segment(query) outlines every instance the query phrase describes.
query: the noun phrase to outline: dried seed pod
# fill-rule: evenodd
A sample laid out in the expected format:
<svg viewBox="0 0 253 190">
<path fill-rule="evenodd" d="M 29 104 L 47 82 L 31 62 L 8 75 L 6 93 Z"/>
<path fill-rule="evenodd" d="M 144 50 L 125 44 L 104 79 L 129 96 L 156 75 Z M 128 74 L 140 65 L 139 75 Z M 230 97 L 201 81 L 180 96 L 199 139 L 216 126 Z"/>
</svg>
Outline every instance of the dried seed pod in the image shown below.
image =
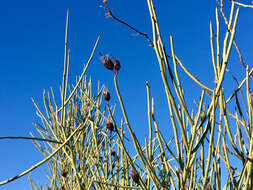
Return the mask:
<svg viewBox="0 0 253 190">
<path fill-rule="evenodd" d="M 111 153 L 112 156 L 115 157 L 116 153 L 114 149 Z"/>
<path fill-rule="evenodd" d="M 61 170 L 61 175 L 65 178 L 67 175 L 67 171 L 64 169 Z"/>
<path fill-rule="evenodd" d="M 114 64 L 111 59 L 109 59 L 108 55 L 105 59 L 105 56 L 100 52 L 99 51 L 100 58 L 104 66 L 105 67 L 109 70 L 113 70 L 114 68 Z"/>
<path fill-rule="evenodd" d="M 114 129 L 113 123 L 109 120 L 107 120 L 106 127 L 108 130 L 113 131 Z"/>
<path fill-rule="evenodd" d="M 132 172 L 131 176 L 133 180 L 136 184 L 139 184 L 139 174 L 134 170 L 132 170 Z"/>
<path fill-rule="evenodd" d="M 107 58 L 109 59 L 105 59 L 103 62 L 103 65 L 109 70 L 113 70 L 114 69 L 114 65 L 111 59 Z"/>
<path fill-rule="evenodd" d="M 115 60 L 114 63 L 114 69 L 116 70 L 117 74 L 120 69 L 120 62 L 117 60 Z"/>
<path fill-rule="evenodd" d="M 108 102 L 110 99 L 110 93 L 107 91 L 106 91 L 102 94 L 104 95 L 104 99 Z"/>
<path fill-rule="evenodd" d="M 103 92 L 104 98 L 107 102 L 108 103 L 111 97 L 109 92 L 106 86 L 102 86 L 104 87 Z"/>
<path fill-rule="evenodd" d="M 117 73 L 120 69 L 120 62 L 116 59 L 110 54 L 108 54 L 112 59 L 114 63 L 114 68 L 116 71 Z"/>
</svg>

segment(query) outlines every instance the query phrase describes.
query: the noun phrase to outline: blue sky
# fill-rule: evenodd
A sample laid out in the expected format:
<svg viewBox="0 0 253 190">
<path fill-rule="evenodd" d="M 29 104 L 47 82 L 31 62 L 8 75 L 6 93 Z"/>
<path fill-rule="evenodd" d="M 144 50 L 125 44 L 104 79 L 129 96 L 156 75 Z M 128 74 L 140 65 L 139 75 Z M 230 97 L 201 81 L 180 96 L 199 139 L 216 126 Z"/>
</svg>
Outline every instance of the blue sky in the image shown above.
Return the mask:
<svg viewBox="0 0 253 190">
<path fill-rule="evenodd" d="M 121 69 L 118 77 L 120 90 L 124 100 L 130 121 L 137 135 L 143 143 L 144 136 L 148 136 L 146 110 L 146 91 L 145 82 L 149 81 L 151 89 L 151 95 L 155 98 L 157 118 L 163 131 L 171 138 L 173 134 L 168 119 L 168 110 L 155 53 L 142 36 L 135 36 L 134 32 L 111 19 L 105 18 L 103 9 L 98 7 L 103 4 L 99 0 L 89 1 L 24 1 L 1 1 L 0 21 L 1 25 L 0 36 L 0 85 L 0 114 L 1 122 L 0 127 L 1 131 L 0 136 L 29 136 L 29 132 L 36 132 L 32 123 L 38 120 L 31 100 L 32 96 L 42 109 L 42 93 L 44 88 L 47 92 L 51 86 L 58 95 L 63 70 L 65 22 L 67 9 L 69 7 L 69 46 L 71 54 L 70 73 L 70 81 L 74 81 L 76 75 L 81 74 L 82 69 L 89 57 L 98 35 L 102 35 L 94 58 L 86 74 L 92 77 L 94 89 L 99 81 L 107 86 L 111 92 L 112 100 L 117 103 L 116 94 L 114 90 L 112 73 L 104 69 L 99 60 L 98 51 L 105 53 L 110 52 L 121 61 Z M 188 69 L 210 88 L 214 88 L 213 75 L 210 53 L 209 26 L 210 19 L 215 24 L 215 14 L 216 0 L 209 0 L 204 3 L 200 0 L 190 1 L 154 1 L 156 10 L 166 47 L 169 47 L 169 35 L 173 35 L 175 50 L 177 55 Z M 1 149 L 0 166 L 0 181 L 18 174 L 44 158 L 33 145 L 31 141 L 17 140 L 0 140 Z M 142 0 L 138 1 L 132 0 L 124 1 L 108 0 L 112 10 L 116 16 L 124 20 L 141 31 L 148 33 L 152 37 L 151 24 L 146 1 Z M 245 62 L 252 65 L 253 55 L 253 39 L 249 37 L 253 32 L 253 27 L 252 23 L 253 13 L 252 9 L 242 8 L 239 15 L 236 40 L 243 54 Z M 186 90 L 187 97 L 190 105 L 193 97 L 198 99 L 200 91 L 180 69 L 183 85 Z M 24 189 L 30 189 L 28 175 L 2 187 L 3 190 Z M 240 79 L 244 74 L 236 54 L 228 67 Z M 43 184 L 45 179 L 42 167 L 32 172 L 32 177 Z M 227 80 L 231 88 L 235 88 L 235 84 L 228 75 Z M 225 12 L 230 13 L 226 6 Z M 119 111 L 118 118 L 122 116 Z M 229 0 L 224 4 L 229 5 Z"/>
</svg>

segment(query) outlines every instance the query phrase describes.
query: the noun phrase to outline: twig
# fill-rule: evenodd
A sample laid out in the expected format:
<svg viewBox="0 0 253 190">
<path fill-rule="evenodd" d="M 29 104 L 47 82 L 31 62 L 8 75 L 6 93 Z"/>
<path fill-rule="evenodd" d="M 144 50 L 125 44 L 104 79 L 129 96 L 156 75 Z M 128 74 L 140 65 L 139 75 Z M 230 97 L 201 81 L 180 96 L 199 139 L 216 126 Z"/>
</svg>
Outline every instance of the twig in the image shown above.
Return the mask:
<svg viewBox="0 0 253 190">
<path fill-rule="evenodd" d="M 114 15 L 109 7 L 107 3 L 105 5 L 107 6 L 103 8 L 107 11 L 107 14 L 106 15 L 113 18 L 113 19 L 122 24 L 127 26 L 129 28 L 135 31 L 135 33 L 136 31 L 138 35 L 141 35 L 145 37 L 149 43 L 150 46 L 153 47 L 154 47 L 152 42 L 148 35 L 146 34 L 148 33 L 144 33 L 133 27 L 127 23 L 121 20 Z"/>
</svg>

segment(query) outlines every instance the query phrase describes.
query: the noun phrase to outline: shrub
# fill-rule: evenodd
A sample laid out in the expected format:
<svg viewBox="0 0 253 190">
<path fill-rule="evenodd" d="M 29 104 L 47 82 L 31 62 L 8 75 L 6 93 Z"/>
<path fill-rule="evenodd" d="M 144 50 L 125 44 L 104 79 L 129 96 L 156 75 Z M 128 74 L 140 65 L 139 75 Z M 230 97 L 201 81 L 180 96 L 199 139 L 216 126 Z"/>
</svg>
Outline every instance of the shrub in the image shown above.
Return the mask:
<svg viewBox="0 0 253 190">
<path fill-rule="evenodd" d="M 149 136 L 144 145 L 141 145 L 132 128 L 127 116 L 117 80 L 119 76 L 120 62 L 113 55 L 100 56 L 105 67 L 114 72 L 114 83 L 122 112 L 124 117 L 121 123 L 116 123 L 114 117 L 114 106 L 110 106 L 110 97 L 109 90 L 104 86 L 98 86 L 98 92 L 94 95 L 91 90 L 92 82 L 87 80 L 85 76 L 86 71 L 95 51 L 99 38 L 96 43 L 90 58 L 76 84 L 72 90 L 68 90 L 68 66 L 69 62 L 66 42 L 65 53 L 65 60 L 63 78 L 61 89 L 61 106 L 57 105 L 52 91 L 51 95 L 44 95 L 45 115 L 36 105 L 41 122 L 35 125 L 36 129 L 42 137 L 43 143 L 37 138 L 33 137 L 35 145 L 46 158 L 42 161 L 23 173 L 0 184 L 5 184 L 26 174 L 46 162 L 48 167 L 50 184 L 44 186 L 45 189 L 169 189 L 221 189 L 221 181 L 223 173 L 227 171 L 228 177 L 223 188 L 238 189 L 253 189 L 252 158 L 253 145 L 252 136 L 252 94 L 250 90 L 253 69 L 244 63 L 240 52 L 235 40 L 236 27 L 238 18 L 239 7 L 253 7 L 231 0 L 231 9 L 229 19 L 223 12 L 223 0 L 216 9 L 216 34 L 214 35 L 212 22 L 210 25 L 210 37 L 212 61 L 215 75 L 215 85 L 213 89 L 209 88 L 187 70 L 174 51 L 173 39 L 170 35 L 170 53 L 164 45 L 157 20 L 156 14 L 152 0 L 147 0 L 149 8 L 153 32 L 153 40 L 149 36 L 116 17 L 112 12 L 107 1 L 103 1 L 105 10 L 108 16 L 145 37 L 156 54 L 170 113 L 170 119 L 174 134 L 174 139 L 166 139 L 160 131 L 155 117 L 154 102 L 150 97 L 150 87 L 146 83 L 149 127 Z M 245 77 L 230 96 L 225 97 L 224 93 L 229 86 L 223 86 L 224 76 L 229 73 L 227 67 L 233 45 L 241 59 L 241 64 L 245 70 Z M 194 100 L 198 109 L 191 112 L 186 102 L 177 67 L 181 67 L 185 72 L 202 90 L 199 100 Z M 124 134 L 127 130 L 129 133 L 136 152 L 136 156 L 130 156 L 126 142 L 130 139 Z M 226 31 L 223 40 L 220 39 L 220 18 L 224 19 Z M 30 178 L 33 189 L 43 189 L 34 183 Z M 231 163 L 231 159 L 236 160 L 238 166 L 234 167 Z M 235 110 L 230 110 L 229 102 L 234 105 Z M 101 107 L 103 101 L 106 101 L 106 108 Z M 67 16 L 66 37 L 67 42 L 68 17 Z M 236 125 L 236 132 L 230 129 Z M 174 147 L 169 143 L 174 142 Z"/>
</svg>

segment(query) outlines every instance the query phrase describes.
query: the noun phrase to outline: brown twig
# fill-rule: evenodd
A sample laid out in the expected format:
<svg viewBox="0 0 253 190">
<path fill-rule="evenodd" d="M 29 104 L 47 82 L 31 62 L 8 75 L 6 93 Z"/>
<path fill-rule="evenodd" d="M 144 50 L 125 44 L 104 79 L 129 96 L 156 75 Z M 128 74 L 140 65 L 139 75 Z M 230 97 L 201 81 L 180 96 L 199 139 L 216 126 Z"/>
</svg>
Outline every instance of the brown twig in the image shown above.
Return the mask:
<svg viewBox="0 0 253 190">
<path fill-rule="evenodd" d="M 240 59 L 240 62 L 245 69 L 246 67 L 246 65 L 244 63 L 243 58 L 239 49 L 235 41 L 233 39 L 233 43 L 236 49 Z"/>
<path fill-rule="evenodd" d="M 109 7 L 110 6 L 106 3 L 105 2 L 105 7 L 103 7 L 107 13 L 106 14 L 107 17 L 111 17 L 112 18 L 118 22 L 122 24 L 127 26 L 129 28 L 133 30 L 138 34 L 136 35 L 141 35 L 145 37 L 149 43 L 150 46 L 153 47 L 153 44 L 151 40 L 147 34 L 148 33 L 144 33 L 133 27 L 127 23 L 125 21 L 121 20 L 114 15 Z"/>
</svg>

